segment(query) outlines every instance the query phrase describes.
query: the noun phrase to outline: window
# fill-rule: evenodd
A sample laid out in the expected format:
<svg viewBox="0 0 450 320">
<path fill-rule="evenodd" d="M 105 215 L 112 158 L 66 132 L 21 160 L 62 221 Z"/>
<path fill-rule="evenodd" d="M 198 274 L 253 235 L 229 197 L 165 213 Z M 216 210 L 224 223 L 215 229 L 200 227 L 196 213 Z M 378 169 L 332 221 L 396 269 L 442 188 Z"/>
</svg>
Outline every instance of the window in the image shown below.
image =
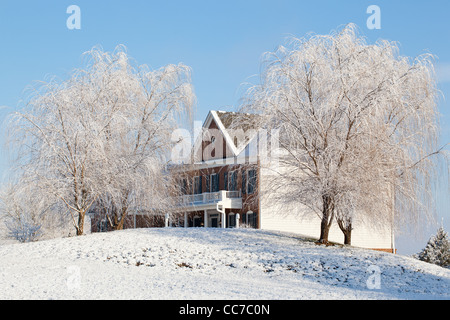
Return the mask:
<svg viewBox="0 0 450 320">
<path fill-rule="evenodd" d="M 224 190 L 228 191 L 229 190 L 228 187 L 228 172 L 224 172 Z"/>
<path fill-rule="evenodd" d="M 211 192 L 218 192 L 219 190 L 219 175 L 217 174 L 212 174 L 211 177 Z"/>
<path fill-rule="evenodd" d="M 253 211 L 248 211 L 246 214 L 246 224 L 252 228 L 257 228 L 257 213 L 251 212 Z"/>
<path fill-rule="evenodd" d="M 237 191 L 237 171 L 231 171 L 229 174 L 229 179 L 228 190 L 231 191 Z"/>
<path fill-rule="evenodd" d="M 211 193 L 211 182 L 210 184 L 211 177 L 210 175 L 206 175 L 205 178 L 205 192 L 209 193 L 210 191 Z"/>
<path fill-rule="evenodd" d="M 253 194 L 256 190 L 257 185 L 256 182 L 256 170 L 254 169 L 249 169 L 251 170 L 243 171 L 242 174 L 242 189 L 241 189 L 243 194 Z"/>
<path fill-rule="evenodd" d="M 108 227 L 107 220 L 105 219 L 99 220 L 97 224 L 98 232 L 106 232 L 107 230 L 107 225 Z"/>
<path fill-rule="evenodd" d="M 242 194 L 246 194 L 247 188 L 247 172 L 244 170 L 242 173 L 242 186 L 241 190 Z"/>
<path fill-rule="evenodd" d="M 210 175 L 205 175 L 205 192 L 209 193 L 210 192 L 218 192 L 220 188 L 219 187 L 219 175 L 215 173 Z"/>
<path fill-rule="evenodd" d="M 237 227 L 236 226 L 236 215 L 234 213 L 230 213 L 228 217 L 228 227 L 231 228 Z"/>
<path fill-rule="evenodd" d="M 201 194 L 202 192 L 202 181 L 201 176 L 197 176 L 195 177 L 194 178 L 194 194 Z"/>
<path fill-rule="evenodd" d="M 187 179 L 183 178 L 181 181 L 181 186 L 180 184 L 181 189 L 181 193 L 184 195 L 190 194 L 188 192 L 188 186 Z"/>
<path fill-rule="evenodd" d="M 254 169 L 250 169 L 252 170 L 248 170 L 248 177 L 247 192 L 248 194 L 252 194 L 255 192 L 256 186 L 256 170 Z"/>
</svg>

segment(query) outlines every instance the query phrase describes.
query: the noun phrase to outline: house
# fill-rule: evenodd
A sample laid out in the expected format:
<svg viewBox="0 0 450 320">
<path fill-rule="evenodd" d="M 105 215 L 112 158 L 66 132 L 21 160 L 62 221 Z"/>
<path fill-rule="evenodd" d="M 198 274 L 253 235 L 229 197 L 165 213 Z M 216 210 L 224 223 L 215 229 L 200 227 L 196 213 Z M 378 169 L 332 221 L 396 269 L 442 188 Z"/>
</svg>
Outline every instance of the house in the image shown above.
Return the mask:
<svg viewBox="0 0 450 320">
<path fill-rule="evenodd" d="M 261 145 L 266 146 L 271 143 L 270 136 L 265 144 L 255 143 L 257 130 L 254 119 L 257 115 L 246 115 L 220 111 L 210 111 L 202 127 L 202 132 L 198 136 L 191 154 L 191 161 L 174 167 L 182 194 L 176 196 L 174 208 L 165 218 L 164 226 L 185 227 L 198 227 L 225 228 L 244 227 L 287 232 L 318 239 L 320 232 L 320 219 L 312 214 L 308 214 L 308 208 L 298 203 L 284 204 L 274 202 L 264 196 L 271 173 L 270 168 L 270 151 L 266 150 L 262 158 Z M 374 227 L 359 221 L 353 221 L 352 245 L 395 253 L 393 233 L 390 226 Z M 335 222 L 330 230 L 329 241 L 343 243 L 343 235 Z M 153 225 L 144 217 L 129 217 L 128 227 L 137 226 L 147 227 Z M 239 115 L 239 128 L 234 128 L 234 118 Z M 162 219 L 157 219 L 158 223 L 153 226 L 162 226 Z"/>
<path fill-rule="evenodd" d="M 248 153 L 247 144 L 240 148 L 237 137 L 228 135 L 234 114 L 230 112 L 210 111 L 203 125 L 203 131 L 194 145 L 193 160 L 186 172 L 186 165 L 181 170 L 182 174 L 179 179 L 184 195 L 179 196 L 178 209 L 183 215 L 181 225 L 188 227 L 243 227 L 260 228 L 258 188 L 257 178 L 259 167 L 247 161 L 239 161 L 239 156 Z"/>
</svg>

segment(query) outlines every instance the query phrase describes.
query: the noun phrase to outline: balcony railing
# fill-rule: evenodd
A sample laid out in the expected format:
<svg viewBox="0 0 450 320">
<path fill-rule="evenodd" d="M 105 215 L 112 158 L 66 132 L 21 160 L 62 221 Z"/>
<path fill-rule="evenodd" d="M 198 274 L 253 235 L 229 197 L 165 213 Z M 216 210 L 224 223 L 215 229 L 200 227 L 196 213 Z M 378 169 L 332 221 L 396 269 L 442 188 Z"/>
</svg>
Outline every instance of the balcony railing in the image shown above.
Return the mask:
<svg viewBox="0 0 450 320">
<path fill-rule="evenodd" d="M 235 203 L 238 205 L 242 203 L 241 195 L 241 191 L 226 191 L 224 190 L 222 191 L 190 195 L 185 195 L 178 197 L 177 202 L 178 206 L 183 207 L 194 206 L 198 206 L 211 204 L 215 204 L 219 202 L 230 203 Z"/>
</svg>

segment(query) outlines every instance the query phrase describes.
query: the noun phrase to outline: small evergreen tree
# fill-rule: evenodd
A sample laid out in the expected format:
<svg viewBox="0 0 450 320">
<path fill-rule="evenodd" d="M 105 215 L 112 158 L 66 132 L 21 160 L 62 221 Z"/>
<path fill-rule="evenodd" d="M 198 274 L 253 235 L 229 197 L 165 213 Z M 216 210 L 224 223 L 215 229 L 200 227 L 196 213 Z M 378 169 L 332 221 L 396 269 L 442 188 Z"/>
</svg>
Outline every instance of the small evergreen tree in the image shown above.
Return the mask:
<svg viewBox="0 0 450 320">
<path fill-rule="evenodd" d="M 441 225 L 436 234 L 430 238 L 428 242 L 426 247 L 418 254 L 415 257 L 420 260 L 438 265 L 443 267 L 450 268 L 450 241 L 447 234 Z"/>
</svg>

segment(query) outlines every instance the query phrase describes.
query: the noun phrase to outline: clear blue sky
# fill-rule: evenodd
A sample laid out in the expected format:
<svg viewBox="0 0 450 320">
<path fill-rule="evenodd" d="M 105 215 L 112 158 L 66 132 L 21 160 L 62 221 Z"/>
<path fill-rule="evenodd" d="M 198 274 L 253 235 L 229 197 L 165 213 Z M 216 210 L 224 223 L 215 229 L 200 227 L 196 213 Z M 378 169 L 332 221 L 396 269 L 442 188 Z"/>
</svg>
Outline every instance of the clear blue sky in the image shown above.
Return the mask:
<svg viewBox="0 0 450 320">
<path fill-rule="evenodd" d="M 169 63 L 185 63 L 193 69 L 193 80 L 198 100 L 196 120 L 202 121 L 210 109 L 232 110 L 238 105 L 241 85 L 247 81 L 257 81 L 251 77 L 258 73 L 261 53 L 273 50 L 291 34 L 300 37 L 310 32 L 325 34 L 338 27 L 351 22 L 356 23 L 371 43 L 381 38 L 400 42 L 401 54 L 414 57 L 428 51 L 439 58 L 440 87 L 446 97 L 450 97 L 450 4 L 449 0 L 431 1 L 331 0 L 327 1 L 273 0 L 181 1 L 132 1 L 29 0 L 0 0 L 0 121 L 11 111 L 16 108 L 26 86 L 37 80 L 44 80 L 47 75 L 65 76 L 74 68 L 80 66 L 82 53 L 99 44 L 108 52 L 119 44 L 127 45 L 129 54 L 140 64 L 146 64 L 153 68 L 158 68 Z M 430 235 L 426 234 L 412 237 L 404 236 L 398 239 L 399 252 L 408 254 L 416 251 L 424 246 Z M 437 192 L 439 216 L 444 218 L 446 229 L 450 232 L 450 197 L 448 189 L 444 188 Z M 81 8 L 81 30 L 70 30 L 66 27 L 67 7 L 74 4 Z M 441 100 L 439 106 L 442 113 L 442 142 L 450 142 L 450 120 L 449 101 Z M 378 5 L 381 10 L 381 30 L 369 30 L 365 23 L 369 16 L 366 12 L 368 5 Z M 7 167 L 7 160 L 1 147 L 0 177 Z"/>
</svg>

